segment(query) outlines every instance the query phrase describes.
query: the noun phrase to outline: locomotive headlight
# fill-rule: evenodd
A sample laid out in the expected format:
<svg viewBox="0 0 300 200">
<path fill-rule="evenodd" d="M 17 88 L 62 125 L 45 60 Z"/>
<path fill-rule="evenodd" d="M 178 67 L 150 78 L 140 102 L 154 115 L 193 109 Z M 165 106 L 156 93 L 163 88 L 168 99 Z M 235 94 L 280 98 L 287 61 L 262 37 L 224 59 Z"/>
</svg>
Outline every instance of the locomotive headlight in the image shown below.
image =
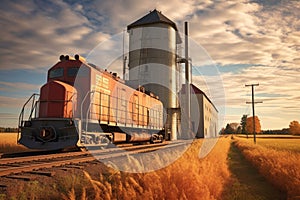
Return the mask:
<svg viewBox="0 0 300 200">
<path fill-rule="evenodd" d="M 42 127 L 40 130 L 39 137 L 43 142 L 47 142 L 51 140 L 55 139 L 56 135 L 54 129 L 51 127 Z"/>
<path fill-rule="evenodd" d="M 42 128 L 44 129 L 41 129 L 40 133 L 40 137 L 43 138 L 45 138 L 51 134 L 49 129 Z"/>
</svg>

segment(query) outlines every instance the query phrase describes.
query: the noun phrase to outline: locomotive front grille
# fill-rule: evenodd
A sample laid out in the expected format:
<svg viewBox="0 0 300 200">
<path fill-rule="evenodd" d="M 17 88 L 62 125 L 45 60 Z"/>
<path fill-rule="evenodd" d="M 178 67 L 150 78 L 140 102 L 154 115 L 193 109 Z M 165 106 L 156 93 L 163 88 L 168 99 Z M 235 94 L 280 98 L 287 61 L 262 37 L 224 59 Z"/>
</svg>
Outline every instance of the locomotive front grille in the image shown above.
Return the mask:
<svg viewBox="0 0 300 200">
<path fill-rule="evenodd" d="M 29 148 L 36 149 L 48 149 L 46 150 L 55 149 L 63 149 L 63 148 L 75 146 L 78 141 L 78 134 L 75 126 L 72 121 L 70 124 L 70 119 L 68 119 L 42 118 L 44 119 L 38 118 L 40 119 L 33 119 L 30 121 L 32 125 L 29 127 L 21 127 L 21 137 L 18 142 Z"/>
</svg>

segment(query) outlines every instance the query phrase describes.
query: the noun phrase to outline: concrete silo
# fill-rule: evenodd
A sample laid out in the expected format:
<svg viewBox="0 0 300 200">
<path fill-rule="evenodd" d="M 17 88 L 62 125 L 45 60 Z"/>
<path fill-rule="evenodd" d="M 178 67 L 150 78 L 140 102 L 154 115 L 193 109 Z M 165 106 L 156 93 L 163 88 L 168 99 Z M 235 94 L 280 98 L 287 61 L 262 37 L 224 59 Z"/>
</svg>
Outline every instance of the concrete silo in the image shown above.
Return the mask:
<svg viewBox="0 0 300 200">
<path fill-rule="evenodd" d="M 181 43 L 176 24 L 169 19 L 160 12 L 155 9 L 140 19 L 127 26 L 129 37 L 129 78 L 128 83 L 134 87 L 138 88 L 139 86 L 143 86 L 146 90 L 150 91 L 157 95 L 163 103 L 166 112 L 165 113 L 166 124 L 165 126 L 166 130 L 169 135 L 171 140 L 177 140 L 177 133 L 179 129 L 178 125 L 178 121 L 180 117 L 177 94 L 178 94 L 179 67 L 176 61 L 177 57 L 177 45 Z"/>
</svg>

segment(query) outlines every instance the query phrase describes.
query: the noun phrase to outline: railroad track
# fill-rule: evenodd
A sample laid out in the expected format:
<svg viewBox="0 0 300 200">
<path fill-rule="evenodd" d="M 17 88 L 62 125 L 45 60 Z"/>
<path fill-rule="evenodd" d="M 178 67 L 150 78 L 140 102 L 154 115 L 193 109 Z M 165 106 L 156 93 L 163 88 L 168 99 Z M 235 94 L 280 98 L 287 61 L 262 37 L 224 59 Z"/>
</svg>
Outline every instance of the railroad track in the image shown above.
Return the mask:
<svg viewBox="0 0 300 200">
<path fill-rule="evenodd" d="M 111 148 L 100 150 L 96 150 L 84 152 L 74 152 L 62 153 L 46 155 L 34 156 L 30 156 L 14 158 L 6 158 L 0 159 L 0 177 L 19 173 L 28 172 L 41 169 L 56 167 L 67 165 L 77 164 L 82 163 L 94 161 L 103 159 L 116 158 L 129 155 L 134 154 L 149 152 L 164 148 L 172 148 L 180 146 L 190 144 L 186 142 L 179 142 L 168 142 L 156 144 L 140 145 L 136 146 L 132 146 L 117 148 Z"/>
</svg>

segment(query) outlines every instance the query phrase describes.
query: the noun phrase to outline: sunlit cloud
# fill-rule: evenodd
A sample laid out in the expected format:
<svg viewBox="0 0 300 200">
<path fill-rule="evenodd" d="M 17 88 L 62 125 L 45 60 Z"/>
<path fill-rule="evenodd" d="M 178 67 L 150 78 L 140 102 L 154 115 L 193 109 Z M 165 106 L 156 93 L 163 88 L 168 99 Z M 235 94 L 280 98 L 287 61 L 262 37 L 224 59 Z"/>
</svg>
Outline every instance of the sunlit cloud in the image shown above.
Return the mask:
<svg viewBox="0 0 300 200">
<path fill-rule="evenodd" d="M 225 94 L 226 118 L 229 122 L 238 122 L 243 113 L 252 111 L 245 102 L 250 100 L 250 88 L 246 88 L 244 84 L 253 83 L 261 83 L 255 90 L 257 99 L 265 103 L 257 105 L 257 113 L 262 116 L 262 128 L 280 128 L 287 127 L 290 121 L 299 119 L 300 57 L 300 18 L 299 14 L 300 2 L 291 0 L 274 1 L 260 0 L 226 1 L 186 1 L 176 0 L 171 2 L 164 0 L 141 2 L 136 0 L 118 1 L 118 3 L 106 0 L 85 2 L 79 1 L 32 1 L 3 1 L 0 7 L 1 14 L 0 22 L 4 28 L 1 30 L 0 47 L 0 71 L 7 71 L 14 70 L 11 76 L 22 74 L 21 70 L 30 70 L 37 71 L 41 74 L 46 74 L 48 69 L 57 62 L 60 54 L 73 54 L 78 53 L 85 56 L 90 55 L 91 60 L 94 64 L 105 67 L 111 62 L 110 70 L 121 72 L 117 65 L 123 64 L 118 60 L 122 43 L 103 42 L 126 30 L 126 26 L 156 8 L 173 21 L 177 23 L 178 29 L 182 31 L 184 21 L 189 21 L 189 29 L 190 35 L 194 42 L 206 51 L 212 60 L 205 63 L 191 45 L 191 55 L 195 67 L 202 67 L 199 74 L 194 74 L 193 82 L 218 104 L 222 104 Z M 5 80 L 0 80 L 0 105 L 1 113 L 8 113 L 3 111 L 6 107 L 21 106 L 23 102 L 14 97 L 20 95 L 22 100 L 26 99 L 24 91 L 28 95 L 39 88 L 43 83 L 30 83 L 30 79 L 25 83 L 18 81 L 13 84 Z M 119 52 L 106 57 L 104 61 L 95 57 L 99 52 L 92 52 L 96 49 L 108 51 L 118 48 Z M 213 73 L 208 66 L 215 64 L 220 74 Z M 225 92 L 223 96 L 218 90 Z M 97 45 L 102 44 L 101 48 Z"/>
<path fill-rule="evenodd" d="M 14 92 L 18 91 L 16 92 L 22 92 L 20 91 L 27 90 L 34 91 L 42 85 L 36 84 L 31 84 L 20 82 L 6 82 L 0 81 L 0 91 Z"/>
</svg>

